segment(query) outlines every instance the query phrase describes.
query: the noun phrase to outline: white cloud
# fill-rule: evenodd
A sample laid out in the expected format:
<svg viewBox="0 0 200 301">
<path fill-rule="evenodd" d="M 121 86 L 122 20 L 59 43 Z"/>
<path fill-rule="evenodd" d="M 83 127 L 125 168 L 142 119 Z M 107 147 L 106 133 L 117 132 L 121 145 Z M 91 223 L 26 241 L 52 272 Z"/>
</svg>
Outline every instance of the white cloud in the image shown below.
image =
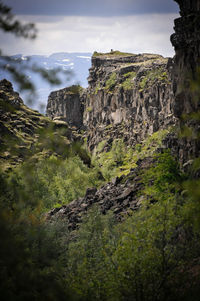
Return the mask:
<svg viewBox="0 0 200 301">
<path fill-rule="evenodd" d="M 3 50 L 9 54 L 20 53 L 27 54 L 50 54 L 56 52 L 87 52 L 100 51 L 105 52 L 110 51 L 111 48 L 129 52 L 138 53 L 146 52 L 159 53 L 165 56 L 174 56 L 174 51 L 170 42 L 170 36 L 173 32 L 173 20 L 179 16 L 176 14 L 145 14 L 143 15 L 137 15 L 121 17 L 80 17 L 72 16 L 59 18 L 51 17 L 45 17 L 45 22 L 37 21 L 37 27 L 39 31 L 38 38 L 34 41 L 30 41 L 12 37 L 8 35 L 0 37 L 3 41 Z M 26 20 L 34 22 L 42 19 L 42 17 L 26 16 Z"/>
<path fill-rule="evenodd" d="M 78 58 L 89 59 L 91 58 L 88 56 L 77 56 Z"/>
</svg>

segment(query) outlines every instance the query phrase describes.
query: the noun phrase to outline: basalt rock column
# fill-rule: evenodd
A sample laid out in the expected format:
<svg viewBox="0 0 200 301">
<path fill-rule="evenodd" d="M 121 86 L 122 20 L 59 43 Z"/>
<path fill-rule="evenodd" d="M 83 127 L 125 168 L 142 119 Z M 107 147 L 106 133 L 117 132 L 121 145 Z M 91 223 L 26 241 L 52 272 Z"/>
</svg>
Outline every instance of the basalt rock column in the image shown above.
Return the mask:
<svg viewBox="0 0 200 301">
<path fill-rule="evenodd" d="M 189 117 L 189 121 L 182 120 L 182 117 L 193 112 L 197 112 L 200 108 L 200 91 L 196 88 L 200 85 L 199 79 L 200 73 L 200 0 L 176 0 L 180 7 L 180 18 L 176 19 L 174 28 L 175 32 L 171 37 L 171 41 L 175 49 L 176 54 L 174 59 L 173 80 L 174 81 L 173 88 L 175 96 L 174 111 L 175 116 L 180 117 L 180 125 L 192 126 L 194 132 L 198 130 L 199 125 L 198 122 Z M 189 138 L 179 142 L 181 151 L 180 155 L 183 162 L 189 159 L 200 155 L 200 148 L 199 141 L 194 139 Z M 193 89 L 195 85 L 196 89 Z"/>
<path fill-rule="evenodd" d="M 174 29 L 175 33 L 171 37 L 171 41 L 176 53 L 174 61 L 175 65 L 174 70 L 174 78 L 176 78 L 176 85 L 174 85 L 175 99 L 175 114 L 179 117 L 184 113 L 189 113 L 197 109 L 197 104 L 193 100 L 194 95 L 192 93 L 190 86 L 190 81 L 197 81 L 197 72 L 200 65 L 200 0 L 176 0 L 180 7 L 180 15 L 182 16 L 174 21 L 175 25 Z"/>
<path fill-rule="evenodd" d="M 48 101 L 46 113 L 46 115 L 52 119 L 62 119 L 62 120 L 67 122 L 69 126 L 74 126 L 78 128 L 80 128 L 83 124 L 83 113 L 84 107 L 83 102 L 84 97 L 82 97 L 82 95 L 83 89 L 79 86 L 73 86 L 52 92 L 49 96 Z"/>
<path fill-rule="evenodd" d="M 84 123 L 87 127 L 88 131 L 88 145 L 91 151 L 102 141 L 109 141 L 110 145 L 114 139 L 122 139 L 129 145 L 133 146 L 137 143 L 139 143 L 149 135 L 159 130 L 175 124 L 176 121 L 173 115 L 174 96 L 172 90 L 171 77 L 172 59 L 166 58 L 156 54 L 129 54 L 117 53 L 116 55 L 111 52 L 107 54 L 97 54 L 92 56 L 92 66 L 88 80 L 89 84 L 85 103 L 84 118 Z"/>
</svg>

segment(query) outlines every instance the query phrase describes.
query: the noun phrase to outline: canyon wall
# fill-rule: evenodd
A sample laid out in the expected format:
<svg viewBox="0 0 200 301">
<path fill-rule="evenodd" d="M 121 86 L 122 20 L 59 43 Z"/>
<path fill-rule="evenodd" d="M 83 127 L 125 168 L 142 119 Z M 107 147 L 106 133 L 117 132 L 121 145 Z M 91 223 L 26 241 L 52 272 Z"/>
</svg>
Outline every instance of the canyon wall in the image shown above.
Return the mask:
<svg viewBox="0 0 200 301">
<path fill-rule="evenodd" d="M 192 159 L 200 155 L 199 132 L 200 126 L 199 122 L 200 78 L 200 22 L 200 0 L 177 0 L 181 10 L 181 17 L 175 20 L 175 32 L 171 38 L 176 54 L 174 59 L 166 59 L 161 56 L 149 54 L 135 55 L 114 53 L 104 54 L 95 53 L 92 58 L 92 66 L 88 80 L 90 87 L 80 96 L 84 103 L 83 122 L 87 129 L 88 145 L 92 151 L 100 141 L 106 140 L 109 145 L 116 138 L 121 138 L 129 144 L 133 145 L 154 132 L 160 129 L 175 125 L 177 130 L 166 137 L 164 141 L 165 147 L 169 148 L 186 170 L 190 166 Z M 130 170 L 130 174 L 114 179 L 99 190 L 89 189 L 86 193 L 85 197 L 74 201 L 71 204 L 54 209 L 48 213 L 48 218 L 61 217 L 68 220 L 69 228 L 74 229 L 81 220 L 82 214 L 90 208 L 94 203 L 98 204 L 102 213 L 112 209 L 119 220 L 131 210 L 137 210 L 141 202 L 139 195 L 141 178 L 137 178 L 141 171 L 155 163 L 149 157 L 136 163 L 138 168 Z M 191 126 L 193 133 L 185 137 L 180 137 L 182 126 Z M 196 131 L 196 137 L 192 136 Z"/>
<path fill-rule="evenodd" d="M 88 81 L 89 85 L 87 89 L 74 94 L 70 93 L 68 88 L 51 93 L 49 97 L 47 109 L 47 115 L 52 118 L 62 118 L 70 124 L 79 127 L 83 125 L 87 130 L 87 138 L 88 146 L 91 151 L 103 140 L 107 142 L 107 147 L 109 147 L 114 139 L 120 138 L 129 145 L 133 146 L 157 130 L 165 128 L 176 123 L 176 119 L 173 114 L 174 97 L 172 91 L 171 71 L 172 69 L 172 59 L 164 58 L 160 55 L 152 54 L 139 54 L 137 55 L 111 51 L 109 54 L 103 54 L 95 53 L 92 58 L 92 66 L 90 70 Z"/>
<path fill-rule="evenodd" d="M 160 55 L 150 54 L 130 54 L 112 50 L 106 54 L 95 52 L 92 58 L 92 66 L 90 70 L 87 89 L 73 96 L 65 89 L 52 93 L 49 98 L 47 109 L 47 115 L 53 118 L 61 116 L 70 124 L 87 129 L 86 133 L 88 146 L 91 151 L 102 141 L 106 141 L 105 149 L 109 147 L 114 139 L 121 138 L 126 143 L 132 146 L 140 142 L 147 136 L 160 129 L 175 125 L 181 128 L 187 126 L 191 127 L 193 132 L 192 137 L 184 137 L 180 139 L 172 135 L 166 141 L 166 146 L 172 149 L 182 163 L 200 155 L 200 148 L 198 136 L 199 128 L 198 116 L 194 117 L 187 115 L 199 111 L 200 75 L 200 0 L 176 0 L 180 7 L 180 18 L 175 20 L 175 33 L 170 37 L 176 53 L 174 59 L 164 58 Z"/>
<path fill-rule="evenodd" d="M 175 49 L 174 65 L 172 74 L 173 78 L 173 91 L 175 96 L 174 105 L 174 115 L 179 118 L 180 128 L 182 128 L 186 126 L 193 130 L 189 137 L 178 140 L 179 157 L 182 157 L 182 162 L 200 155 L 199 131 L 200 126 L 198 114 L 200 107 L 200 32 L 200 0 L 176 0 L 180 7 L 180 17 L 174 21 L 175 26 L 174 27 L 175 32 L 171 37 L 171 42 Z"/>
<path fill-rule="evenodd" d="M 175 102 L 174 111 L 175 115 L 179 117 L 185 113 L 189 113 L 197 109 L 199 104 L 198 102 L 194 101 L 194 95 L 190 85 L 191 81 L 196 82 L 198 78 L 200 63 L 200 0 L 175 0 L 180 6 L 180 15 L 182 16 L 174 21 L 175 26 L 174 27 L 175 33 L 171 37 L 171 42 L 175 49 L 176 54 L 175 55 L 174 62 L 173 77 L 176 81 L 176 84 L 174 86 Z"/>
<path fill-rule="evenodd" d="M 92 57 L 92 66 L 88 80 L 89 84 L 85 104 L 84 117 L 83 119 L 88 131 L 88 144 L 91 151 L 101 140 L 108 140 L 110 144 L 114 138 L 122 138 L 128 144 L 133 146 L 157 130 L 165 128 L 176 123 L 176 119 L 173 115 L 173 107 L 174 99 L 172 89 L 171 75 L 172 61 L 159 55 L 151 54 L 128 55 L 122 54 L 117 55 L 111 53 L 107 54 L 97 54 Z"/>
</svg>

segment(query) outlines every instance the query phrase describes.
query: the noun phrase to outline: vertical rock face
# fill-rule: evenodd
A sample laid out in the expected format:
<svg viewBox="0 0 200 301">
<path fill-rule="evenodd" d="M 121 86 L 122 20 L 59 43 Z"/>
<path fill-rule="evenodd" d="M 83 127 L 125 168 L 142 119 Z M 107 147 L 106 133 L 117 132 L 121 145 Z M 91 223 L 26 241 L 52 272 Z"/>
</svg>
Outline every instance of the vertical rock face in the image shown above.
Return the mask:
<svg viewBox="0 0 200 301">
<path fill-rule="evenodd" d="M 200 70 L 200 0 L 176 0 L 180 7 L 180 13 L 181 17 L 175 20 L 175 32 L 171 37 L 171 41 L 176 53 L 174 58 L 173 79 L 174 82 L 173 89 L 175 95 L 174 110 L 175 116 L 180 117 L 185 114 L 189 114 L 193 112 L 197 112 L 200 108 L 200 101 L 199 88 L 197 88 L 200 84 L 199 80 Z M 179 140 L 179 158 L 182 158 L 183 162 L 189 159 L 200 155 L 200 147 L 198 139 L 194 139 L 190 138 Z M 182 121 L 180 118 L 180 125 L 192 126 L 194 133 L 199 131 L 199 125 L 197 119 L 196 121 L 189 117 L 189 121 Z"/>
<path fill-rule="evenodd" d="M 174 97 L 172 92 L 171 71 L 173 63 L 171 59 L 165 58 L 160 55 L 154 54 L 137 54 L 139 55 L 111 51 L 110 53 L 105 54 L 95 53 L 92 58 L 92 66 L 88 79 L 89 87 L 83 92 L 72 87 L 53 92 L 49 96 L 47 108 L 47 116 L 53 119 L 60 118 L 70 124 L 80 128 L 83 124 L 87 129 L 87 138 L 89 149 L 92 150 L 103 140 L 107 141 L 109 147 L 114 139 L 120 138 L 129 145 L 133 146 L 154 132 L 167 127 L 176 123 L 176 119 L 173 114 Z"/>
<path fill-rule="evenodd" d="M 67 122 L 70 126 L 74 126 L 78 128 L 80 128 L 83 124 L 83 111 L 84 107 L 83 104 L 82 89 L 78 86 L 73 86 L 71 87 L 62 89 L 62 90 L 52 92 L 49 96 L 48 101 L 46 113 L 46 115 L 52 119 L 59 118 Z"/>
<path fill-rule="evenodd" d="M 130 145 L 134 145 L 139 142 L 147 136 L 160 129 L 166 128 L 168 126 L 174 124 L 176 120 L 173 115 L 173 109 L 174 97 L 172 91 L 171 74 L 172 60 L 164 58 L 160 55 L 150 54 L 129 55 L 123 54 L 115 55 L 111 54 L 101 54 L 92 57 L 92 66 L 88 80 L 89 84 L 85 105 L 84 116 L 84 123 L 88 129 L 88 144 L 91 151 L 101 140 L 109 140 L 109 144 L 114 138 L 121 138 Z"/>
<path fill-rule="evenodd" d="M 189 113 L 197 109 L 198 104 L 194 102 L 194 96 L 192 93 L 190 86 L 190 80 L 196 81 L 197 77 L 197 71 L 200 64 L 200 0 L 175 0 L 180 6 L 180 13 L 181 17 L 175 20 L 175 33 L 171 36 L 171 40 L 172 44 L 175 48 L 176 53 L 175 58 L 175 65 L 173 73 L 177 83 L 174 87 L 175 99 L 175 114 L 179 117 L 184 113 Z"/>
</svg>

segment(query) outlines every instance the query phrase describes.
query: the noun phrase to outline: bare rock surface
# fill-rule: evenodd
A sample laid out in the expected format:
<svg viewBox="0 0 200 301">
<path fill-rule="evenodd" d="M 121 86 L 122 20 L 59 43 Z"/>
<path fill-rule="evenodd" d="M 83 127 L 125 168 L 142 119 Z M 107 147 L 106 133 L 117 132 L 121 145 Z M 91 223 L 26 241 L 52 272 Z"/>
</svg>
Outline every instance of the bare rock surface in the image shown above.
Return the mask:
<svg viewBox="0 0 200 301">
<path fill-rule="evenodd" d="M 196 113 L 200 110 L 199 91 L 199 85 L 200 63 L 200 8 L 200 0 L 174 0 L 180 5 L 180 17 L 174 21 L 175 26 L 174 27 L 175 32 L 171 37 L 171 42 L 175 49 L 175 53 L 174 64 L 172 72 L 173 84 L 173 92 L 175 96 L 174 101 L 174 115 L 179 118 L 180 127 L 187 125 L 193 129 L 193 135 L 190 136 L 198 137 L 200 126 L 199 120 L 188 116 L 188 122 L 186 118 L 182 119 L 183 115 L 187 115 L 192 113 Z M 179 149 L 178 156 L 183 164 L 192 158 L 200 156 L 200 146 L 199 139 L 189 137 L 178 140 L 178 147 Z"/>
<path fill-rule="evenodd" d="M 74 126 L 78 128 L 80 128 L 83 124 L 83 109 L 84 109 L 82 97 L 82 89 L 78 86 L 73 86 L 66 88 L 56 91 L 50 93 L 48 100 L 47 108 L 46 112 L 47 116 L 54 120 L 54 119 L 59 118 L 68 123 L 69 126 Z"/>
</svg>

